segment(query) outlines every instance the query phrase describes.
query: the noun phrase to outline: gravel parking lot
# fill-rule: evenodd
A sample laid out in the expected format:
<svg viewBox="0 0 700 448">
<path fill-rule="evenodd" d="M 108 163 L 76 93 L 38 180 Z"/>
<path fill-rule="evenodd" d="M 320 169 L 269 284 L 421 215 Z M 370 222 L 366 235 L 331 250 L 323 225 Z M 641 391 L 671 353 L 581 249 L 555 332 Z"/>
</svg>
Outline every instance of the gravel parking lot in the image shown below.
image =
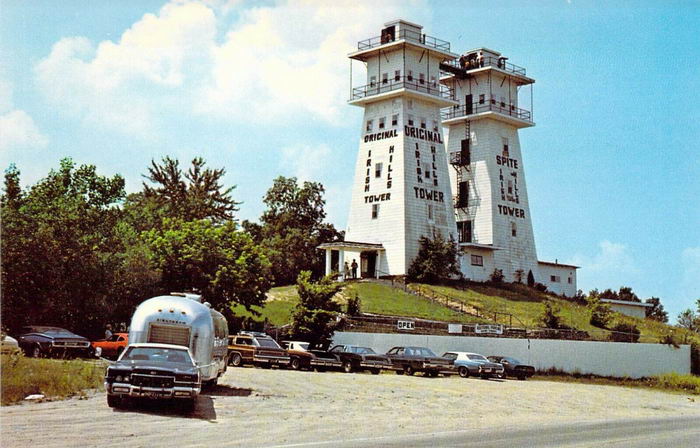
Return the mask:
<svg viewBox="0 0 700 448">
<path fill-rule="evenodd" d="M 439 378 L 409 377 L 387 373 L 377 376 L 365 374 L 321 373 L 245 368 L 231 368 L 215 389 L 205 392 L 199 399 L 195 411 L 191 414 L 160 404 L 148 403 L 125 410 L 113 410 L 107 407 L 105 393 L 96 393 L 87 399 L 25 404 L 0 409 L 2 447 L 103 446 L 107 447 L 200 446 L 271 446 L 333 440 L 358 439 L 389 435 L 406 435 L 496 427 L 510 429 L 541 424 L 678 416 L 700 416 L 700 400 L 684 395 L 617 387 L 535 381 L 463 379 L 458 377 Z"/>
</svg>

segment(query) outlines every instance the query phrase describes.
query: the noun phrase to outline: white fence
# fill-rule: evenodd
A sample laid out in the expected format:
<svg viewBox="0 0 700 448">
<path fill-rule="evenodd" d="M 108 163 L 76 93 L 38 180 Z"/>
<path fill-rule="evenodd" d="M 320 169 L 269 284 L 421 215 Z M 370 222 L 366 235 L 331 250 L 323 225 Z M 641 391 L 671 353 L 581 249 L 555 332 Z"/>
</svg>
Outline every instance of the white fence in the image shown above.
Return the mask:
<svg viewBox="0 0 700 448">
<path fill-rule="evenodd" d="M 427 346 L 439 355 L 447 351 L 466 351 L 489 355 L 511 356 L 540 370 L 555 368 L 568 373 L 594 374 L 604 376 L 638 378 L 670 372 L 685 374 L 690 373 L 690 346 L 684 345 L 679 348 L 657 344 L 533 339 L 524 339 L 398 334 L 335 332 L 333 343 L 350 344 L 371 347 L 379 353 L 384 353 L 394 346 Z"/>
</svg>

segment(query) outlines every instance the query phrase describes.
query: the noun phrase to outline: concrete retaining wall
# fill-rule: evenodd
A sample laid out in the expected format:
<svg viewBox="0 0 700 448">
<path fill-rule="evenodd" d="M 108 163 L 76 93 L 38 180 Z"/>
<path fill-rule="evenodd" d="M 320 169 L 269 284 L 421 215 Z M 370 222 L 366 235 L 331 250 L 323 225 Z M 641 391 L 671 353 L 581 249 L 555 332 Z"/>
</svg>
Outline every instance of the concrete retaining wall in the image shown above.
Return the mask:
<svg viewBox="0 0 700 448">
<path fill-rule="evenodd" d="M 684 345 L 677 349 L 667 345 L 653 344 L 557 340 L 496 338 L 399 334 L 367 333 L 335 332 L 333 343 L 351 344 L 371 347 L 379 353 L 384 353 L 394 346 L 427 346 L 439 355 L 447 351 L 466 351 L 479 353 L 486 356 L 493 355 L 512 356 L 540 370 L 554 368 L 571 373 L 593 374 L 604 376 L 637 378 L 670 372 L 685 374 L 690 373 L 690 346 Z"/>
</svg>

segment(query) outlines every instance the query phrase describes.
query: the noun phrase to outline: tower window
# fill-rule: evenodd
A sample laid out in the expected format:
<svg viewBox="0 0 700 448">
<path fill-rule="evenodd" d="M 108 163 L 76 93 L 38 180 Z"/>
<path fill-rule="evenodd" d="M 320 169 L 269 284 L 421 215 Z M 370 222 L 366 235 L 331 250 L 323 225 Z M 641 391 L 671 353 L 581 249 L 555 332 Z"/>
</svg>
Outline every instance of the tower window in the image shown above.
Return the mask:
<svg viewBox="0 0 700 448">
<path fill-rule="evenodd" d="M 458 238 L 460 243 L 465 242 L 472 242 L 472 223 L 471 219 L 466 221 L 457 221 Z"/>
<path fill-rule="evenodd" d="M 508 194 L 513 194 L 513 181 L 509 179 L 508 182 Z"/>
<path fill-rule="evenodd" d="M 421 121 L 420 125 L 421 129 L 426 129 L 427 125 L 426 123 L 426 119 L 422 117 L 421 117 L 420 121 Z"/>
<path fill-rule="evenodd" d="M 517 227 L 515 222 L 511 222 L 511 233 L 513 237 L 516 237 L 517 235 Z"/>
<path fill-rule="evenodd" d="M 381 117 L 380 119 L 379 117 L 379 129 L 384 129 L 385 127 L 385 117 Z"/>
<path fill-rule="evenodd" d="M 550 277 L 550 281 L 555 283 L 559 283 L 561 281 L 560 276 L 552 275 Z"/>
<path fill-rule="evenodd" d="M 436 87 L 437 85 L 436 81 L 436 77 L 435 76 L 431 76 L 431 85 L 432 87 Z"/>
<path fill-rule="evenodd" d="M 433 131 L 436 132 L 438 132 L 438 124 L 437 120 L 433 120 L 432 123 L 433 127 Z"/>
<path fill-rule="evenodd" d="M 509 157 L 509 139 L 505 137 L 502 137 L 503 152 L 503 156 L 505 157 Z"/>
<path fill-rule="evenodd" d="M 483 266 L 483 256 L 477 255 L 471 255 L 471 265 L 476 266 Z"/>
<path fill-rule="evenodd" d="M 570 276 L 568 279 L 568 283 L 571 284 L 572 284 L 572 279 Z"/>
<path fill-rule="evenodd" d="M 410 110 L 414 109 L 413 108 L 413 101 L 412 99 L 408 99 L 407 102 L 407 108 Z"/>
<path fill-rule="evenodd" d="M 484 104 L 485 102 L 485 94 L 480 94 L 479 97 L 479 104 Z"/>
<path fill-rule="evenodd" d="M 408 114 L 408 124 L 409 126 L 413 126 L 414 124 L 414 119 L 413 115 Z"/>
<path fill-rule="evenodd" d="M 381 177 L 382 173 L 383 164 L 381 163 L 376 163 L 375 166 L 375 177 Z"/>
<path fill-rule="evenodd" d="M 413 75 L 412 70 L 408 70 L 407 73 L 407 80 L 409 81 L 413 81 Z M 411 104 L 410 101 L 409 99 L 409 104 Z"/>
<path fill-rule="evenodd" d="M 424 175 L 426 179 L 430 179 L 431 175 L 431 170 L 430 172 L 429 166 L 426 165 L 424 168 Z"/>
<path fill-rule="evenodd" d="M 503 108 L 505 108 L 506 105 L 505 98 L 504 96 L 501 96 L 500 106 Z"/>
<path fill-rule="evenodd" d="M 367 132 L 371 132 L 373 128 L 373 120 L 368 120 L 366 124 L 366 130 Z"/>
<path fill-rule="evenodd" d="M 401 71 L 399 70 L 395 70 L 394 79 L 396 81 L 400 81 L 401 75 Z"/>
<path fill-rule="evenodd" d="M 382 76 L 382 82 L 383 84 L 387 84 L 388 82 L 388 73 L 383 73 Z"/>
<path fill-rule="evenodd" d="M 370 79 L 370 87 L 374 87 L 376 84 L 376 76 L 371 76 Z"/>
<path fill-rule="evenodd" d="M 372 219 L 377 219 L 379 214 L 379 204 L 372 204 Z"/>
<path fill-rule="evenodd" d="M 432 221 L 433 219 L 433 206 L 432 204 L 428 204 L 427 206 L 428 220 Z"/>
<path fill-rule="evenodd" d="M 397 126 L 398 122 L 398 118 L 399 116 L 398 114 L 394 114 L 393 116 L 392 114 L 392 126 Z"/>
<path fill-rule="evenodd" d="M 425 84 L 425 74 L 423 73 L 419 73 L 419 82 L 421 85 Z"/>
</svg>

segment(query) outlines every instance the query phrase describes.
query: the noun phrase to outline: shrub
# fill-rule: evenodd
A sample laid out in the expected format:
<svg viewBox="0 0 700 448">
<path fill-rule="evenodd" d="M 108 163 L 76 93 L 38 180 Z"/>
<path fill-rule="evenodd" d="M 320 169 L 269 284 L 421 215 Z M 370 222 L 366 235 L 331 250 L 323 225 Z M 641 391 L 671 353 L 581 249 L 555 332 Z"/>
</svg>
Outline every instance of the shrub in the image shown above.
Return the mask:
<svg viewBox="0 0 700 448">
<path fill-rule="evenodd" d="M 534 288 L 538 291 L 541 292 L 547 292 L 547 286 L 541 283 L 537 282 L 535 282 L 534 284 Z"/>
<path fill-rule="evenodd" d="M 527 281 L 527 285 L 531 287 L 534 287 L 535 285 L 535 279 L 533 274 L 531 270 L 528 271 Z"/>
<path fill-rule="evenodd" d="M 496 284 L 502 283 L 504 279 L 503 271 L 500 269 L 494 269 L 490 276 L 490 282 Z"/>
<path fill-rule="evenodd" d="M 608 325 L 612 316 L 611 315 L 612 311 L 608 305 L 600 302 L 597 298 L 591 298 L 589 301 L 589 308 L 591 309 L 591 313 L 590 324 L 597 327 L 602 328 L 607 328 Z"/>
<path fill-rule="evenodd" d="M 638 342 L 640 337 L 640 330 L 633 324 L 623 323 L 617 324 L 610 329 L 613 333 L 612 332 L 610 336 L 610 340 L 620 342 Z"/>
<path fill-rule="evenodd" d="M 349 298 L 347 302 L 347 306 L 346 313 L 351 316 L 356 316 L 361 314 L 361 301 L 356 292 L 354 297 Z"/>
<path fill-rule="evenodd" d="M 453 277 L 461 276 L 461 272 L 458 264 L 458 245 L 451 239 L 444 239 L 440 234 L 436 234 L 433 239 L 422 236 L 420 239 L 420 246 L 418 254 L 409 267 L 407 277 L 412 281 L 433 284 L 448 280 Z"/>
<path fill-rule="evenodd" d="M 558 329 L 562 327 L 561 319 L 559 315 L 558 316 L 559 309 L 555 306 L 548 302 L 545 302 L 545 309 L 541 318 L 541 323 L 547 328 Z"/>
<path fill-rule="evenodd" d="M 515 280 L 518 283 L 522 283 L 523 278 L 524 274 L 524 270 L 522 269 L 519 269 L 514 272 Z"/>
</svg>

